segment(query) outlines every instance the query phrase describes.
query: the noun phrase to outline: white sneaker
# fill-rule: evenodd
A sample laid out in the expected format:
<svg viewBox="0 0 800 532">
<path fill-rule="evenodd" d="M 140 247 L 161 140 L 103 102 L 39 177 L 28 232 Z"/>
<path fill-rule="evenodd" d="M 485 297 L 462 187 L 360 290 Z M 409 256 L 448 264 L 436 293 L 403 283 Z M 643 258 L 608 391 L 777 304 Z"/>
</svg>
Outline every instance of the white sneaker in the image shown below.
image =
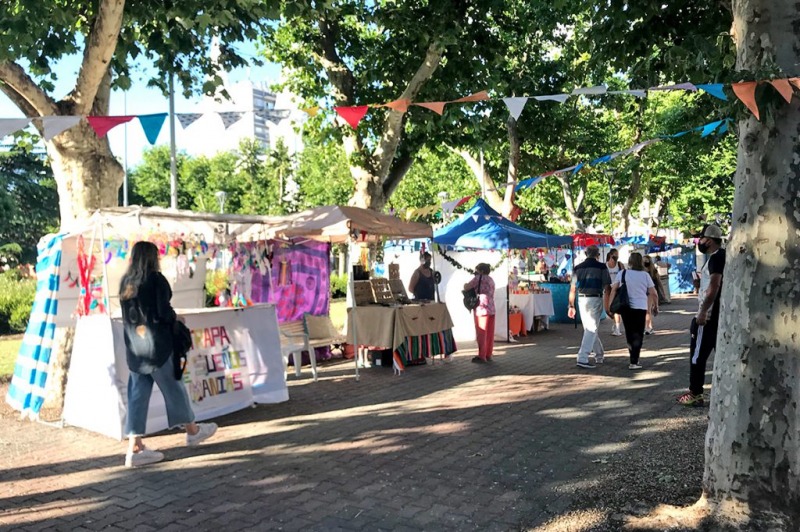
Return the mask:
<svg viewBox="0 0 800 532">
<path fill-rule="evenodd" d="M 648 328 L 650 329 L 645 329 L 645 335 L 650 335 L 654 334 L 654 332 L 653 328 Z"/>
<path fill-rule="evenodd" d="M 628 369 L 631 370 L 637 370 L 642 369 L 642 365 L 638 364 L 629 364 Z"/>
<path fill-rule="evenodd" d="M 614 336 L 622 336 L 620 329 L 615 327 L 615 328 L 612 329 L 611 335 Z"/>
<path fill-rule="evenodd" d="M 200 423 L 197 425 L 199 430 L 196 434 L 192 435 L 187 432 L 186 437 L 186 446 L 195 446 L 199 444 L 214 435 L 218 428 L 217 424 L 212 422 L 213 423 Z"/>
<path fill-rule="evenodd" d="M 125 467 L 137 467 L 155 463 L 162 461 L 164 457 L 163 453 L 145 448 L 140 451 L 135 453 L 130 451 L 126 454 L 125 463 Z"/>
</svg>

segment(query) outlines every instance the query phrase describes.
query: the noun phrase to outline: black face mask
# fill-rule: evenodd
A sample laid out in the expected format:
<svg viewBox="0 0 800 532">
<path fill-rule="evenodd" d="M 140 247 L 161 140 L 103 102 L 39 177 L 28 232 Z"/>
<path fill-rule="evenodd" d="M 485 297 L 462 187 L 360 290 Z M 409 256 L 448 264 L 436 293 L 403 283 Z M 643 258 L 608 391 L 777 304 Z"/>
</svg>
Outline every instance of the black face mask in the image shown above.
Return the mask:
<svg viewBox="0 0 800 532">
<path fill-rule="evenodd" d="M 644 262 L 644 266 L 648 267 L 652 264 L 649 262 Z"/>
<path fill-rule="evenodd" d="M 706 243 L 698 243 L 698 249 L 701 253 L 705 254 L 709 251 L 709 247 L 711 247 Z"/>
</svg>

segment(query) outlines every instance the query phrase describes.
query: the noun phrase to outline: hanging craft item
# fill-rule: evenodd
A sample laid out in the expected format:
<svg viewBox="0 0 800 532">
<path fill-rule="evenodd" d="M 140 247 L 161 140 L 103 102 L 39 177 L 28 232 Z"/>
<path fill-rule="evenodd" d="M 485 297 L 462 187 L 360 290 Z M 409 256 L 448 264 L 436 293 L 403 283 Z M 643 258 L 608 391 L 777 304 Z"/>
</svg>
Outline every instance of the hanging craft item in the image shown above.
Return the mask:
<svg viewBox="0 0 800 532">
<path fill-rule="evenodd" d="M 439 253 L 443 258 L 457 269 L 462 269 L 474 275 L 478 274 L 473 268 L 466 267 L 461 264 L 456 260 L 448 255 L 440 245 L 439 249 Z M 507 252 L 503 251 L 501 254 L 500 260 L 493 266 L 490 267 L 490 271 L 493 271 L 499 267 L 505 261 L 508 256 Z"/>
<path fill-rule="evenodd" d="M 77 238 L 77 262 L 79 273 L 78 279 L 80 286 L 80 293 L 78 301 L 77 313 L 80 317 L 88 315 L 91 309 L 92 293 L 90 285 L 92 272 L 95 266 L 96 258 L 94 254 L 87 256 L 83 237 L 82 235 Z"/>
<path fill-rule="evenodd" d="M 291 282 L 291 267 L 289 262 L 284 259 L 282 259 L 280 263 L 278 286 L 288 286 Z"/>
</svg>

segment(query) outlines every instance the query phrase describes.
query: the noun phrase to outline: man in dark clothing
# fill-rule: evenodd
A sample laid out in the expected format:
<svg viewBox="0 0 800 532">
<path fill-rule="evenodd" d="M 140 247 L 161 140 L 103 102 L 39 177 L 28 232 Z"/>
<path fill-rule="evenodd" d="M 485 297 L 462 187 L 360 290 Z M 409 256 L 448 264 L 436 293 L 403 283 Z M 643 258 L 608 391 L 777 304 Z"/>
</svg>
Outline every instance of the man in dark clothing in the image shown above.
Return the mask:
<svg viewBox="0 0 800 532">
<path fill-rule="evenodd" d="M 722 247 L 722 232 L 719 226 L 711 224 L 706 226 L 698 236 L 698 250 L 708 256 L 700 274 L 700 286 L 698 291 L 699 309 L 690 326 L 691 339 L 690 348 L 690 382 L 689 391 L 678 398 L 678 402 L 686 406 L 704 406 L 703 391 L 707 361 L 711 354 L 715 350 L 720 312 L 720 300 L 725 262 L 725 251 Z"/>
<path fill-rule="evenodd" d="M 598 330 L 603 310 L 607 305 L 607 298 L 610 292 L 611 278 L 606 264 L 597 260 L 600 254 L 598 247 L 593 245 L 586 248 L 586 260 L 574 268 L 569 296 L 569 305 L 568 316 L 574 319 L 576 314 L 575 307 L 576 292 L 579 296 L 578 301 L 582 324 L 584 328 L 582 342 L 577 357 L 577 366 L 586 369 L 593 369 L 597 367 L 589 361 L 590 352 L 594 351 L 596 364 L 604 363 L 604 350 L 598 334 Z"/>
</svg>

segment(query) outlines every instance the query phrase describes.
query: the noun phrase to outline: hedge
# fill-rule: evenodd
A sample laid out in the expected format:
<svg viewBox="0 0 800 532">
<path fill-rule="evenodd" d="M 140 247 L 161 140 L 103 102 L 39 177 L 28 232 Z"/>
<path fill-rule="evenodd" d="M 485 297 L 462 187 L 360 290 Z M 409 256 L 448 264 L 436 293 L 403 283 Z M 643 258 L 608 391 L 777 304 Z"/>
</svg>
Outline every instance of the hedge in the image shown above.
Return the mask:
<svg viewBox="0 0 800 532">
<path fill-rule="evenodd" d="M 15 270 L 10 270 L 0 274 L 0 334 L 22 333 L 26 329 L 35 296 L 36 284 L 36 279 L 21 279 L 19 273 Z"/>
</svg>

